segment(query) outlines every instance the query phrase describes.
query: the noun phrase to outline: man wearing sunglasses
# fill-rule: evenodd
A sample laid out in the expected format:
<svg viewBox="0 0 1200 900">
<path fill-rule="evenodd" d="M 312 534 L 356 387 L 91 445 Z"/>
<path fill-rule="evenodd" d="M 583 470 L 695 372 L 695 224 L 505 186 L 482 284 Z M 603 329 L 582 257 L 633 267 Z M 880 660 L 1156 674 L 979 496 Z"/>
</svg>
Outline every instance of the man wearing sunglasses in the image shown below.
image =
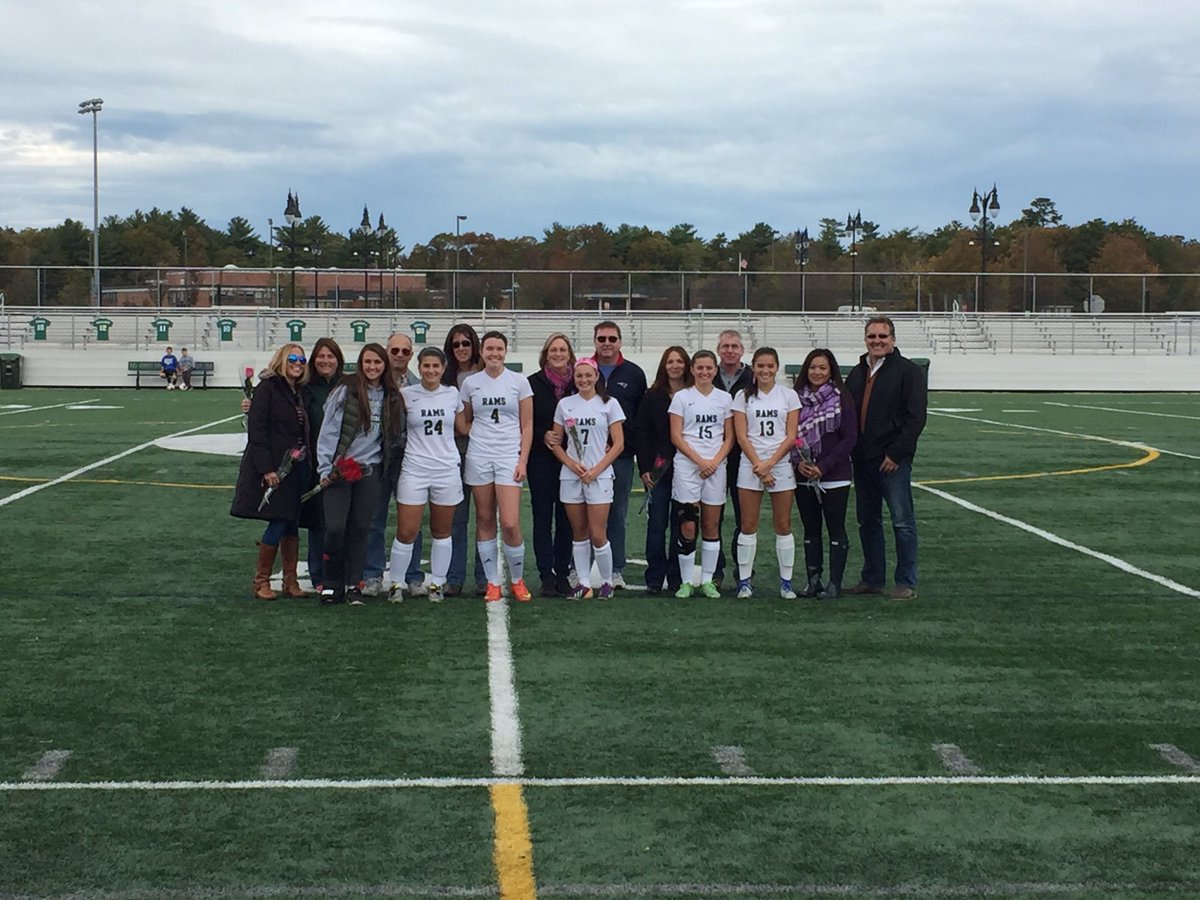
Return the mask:
<svg viewBox="0 0 1200 900">
<path fill-rule="evenodd" d="M 860 583 L 845 590 L 846 595 L 883 594 L 886 583 L 886 559 L 881 507 L 886 501 L 892 522 L 897 558 L 891 599 L 908 600 L 917 598 L 917 532 L 911 484 L 912 464 L 918 439 L 926 422 L 926 380 L 922 369 L 897 351 L 894 322 L 884 315 L 869 318 L 865 331 L 866 352 L 846 379 L 846 387 L 853 398 L 859 419 L 859 438 L 852 455 L 857 518 L 864 559 Z"/>
<path fill-rule="evenodd" d="M 628 421 L 634 421 L 647 386 L 645 373 L 638 365 L 624 358 L 621 352 L 622 338 L 620 327 L 613 321 L 604 321 L 594 327 L 594 351 L 599 370 L 605 381 L 608 395 L 619 403 Z M 612 550 L 613 560 L 613 588 L 624 588 L 623 569 L 626 561 L 625 548 L 626 519 L 633 479 L 634 454 L 634 439 L 627 439 L 622 454 L 613 462 L 614 482 L 614 493 L 608 521 L 607 534 Z"/>
<path fill-rule="evenodd" d="M 386 536 L 388 517 L 393 503 L 396 484 L 392 481 L 388 491 L 381 492 L 379 505 L 374 514 L 368 535 L 364 575 L 363 595 L 376 596 L 386 592 L 388 588 L 383 582 L 383 573 L 386 556 L 390 543 Z M 419 378 L 409 370 L 413 352 L 413 341 L 408 335 L 398 332 L 392 334 L 386 342 L 391 375 L 399 388 L 420 382 Z M 392 581 L 398 583 L 403 579 L 408 597 L 423 596 L 428 592 L 424 586 L 424 575 L 420 567 L 422 548 L 422 532 L 418 531 L 414 541 L 411 559 L 407 573 L 391 573 Z"/>
</svg>

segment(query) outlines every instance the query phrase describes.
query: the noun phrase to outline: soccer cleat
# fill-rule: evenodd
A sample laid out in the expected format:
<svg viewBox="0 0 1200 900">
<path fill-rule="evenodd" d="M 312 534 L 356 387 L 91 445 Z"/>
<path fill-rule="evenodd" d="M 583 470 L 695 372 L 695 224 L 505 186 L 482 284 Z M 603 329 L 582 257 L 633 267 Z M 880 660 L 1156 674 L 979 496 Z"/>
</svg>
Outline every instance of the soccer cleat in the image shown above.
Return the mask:
<svg viewBox="0 0 1200 900">
<path fill-rule="evenodd" d="M 674 594 L 675 598 L 680 599 L 688 599 L 692 597 L 694 592 L 694 586 L 689 582 L 687 583 L 683 583 Z"/>
<path fill-rule="evenodd" d="M 402 586 L 397 583 L 393 583 L 388 593 L 388 601 L 391 603 L 402 603 L 404 600 L 404 596 Z"/>
<path fill-rule="evenodd" d="M 784 579 L 780 578 L 780 598 L 789 600 L 797 598 L 797 594 L 794 590 L 790 579 Z"/>
<path fill-rule="evenodd" d="M 411 581 L 413 582 L 408 582 L 407 589 L 408 596 L 413 597 L 427 596 L 427 589 L 423 581 Z"/>
<path fill-rule="evenodd" d="M 607 600 L 612 598 L 614 593 L 614 588 L 612 584 L 606 582 L 600 586 L 597 596 L 598 600 Z"/>
<path fill-rule="evenodd" d="M 593 598 L 594 594 L 591 587 L 583 584 L 577 584 L 570 595 L 573 600 L 588 600 Z"/>
<path fill-rule="evenodd" d="M 502 593 L 500 585 L 488 582 L 484 596 L 484 600 L 487 602 L 499 602 L 502 598 Z"/>
<path fill-rule="evenodd" d="M 435 583 L 431 583 L 428 585 L 427 594 L 430 603 L 441 603 L 443 599 L 443 590 L 442 586 Z"/>
<path fill-rule="evenodd" d="M 753 596 L 753 592 L 750 580 L 748 579 L 738 579 L 738 587 L 736 595 L 737 599 L 746 599 Z"/>
<path fill-rule="evenodd" d="M 356 586 L 346 591 L 346 600 L 349 606 L 361 606 L 365 605 L 364 596 L 361 590 Z"/>
<path fill-rule="evenodd" d="M 529 602 L 532 598 L 532 593 L 526 585 L 523 579 L 519 579 L 511 583 L 511 587 L 514 598 L 520 602 Z"/>
<path fill-rule="evenodd" d="M 363 596 L 374 597 L 384 593 L 383 581 L 382 577 L 374 577 L 365 580 L 361 586 L 361 592 Z"/>
<path fill-rule="evenodd" d="M 622 573 L 617 571 L 612 574 L 611 587 L 614 589 L 624 589 L 627 587 Z"/>
<path fill-rule="evenodd" d="M 703 582 L 700 586 L 700 591 L 705 598 L 712 599 L 719 599 L 721 596 L 720 591 L 714 581 L 710 580 Z"/>
</svg>

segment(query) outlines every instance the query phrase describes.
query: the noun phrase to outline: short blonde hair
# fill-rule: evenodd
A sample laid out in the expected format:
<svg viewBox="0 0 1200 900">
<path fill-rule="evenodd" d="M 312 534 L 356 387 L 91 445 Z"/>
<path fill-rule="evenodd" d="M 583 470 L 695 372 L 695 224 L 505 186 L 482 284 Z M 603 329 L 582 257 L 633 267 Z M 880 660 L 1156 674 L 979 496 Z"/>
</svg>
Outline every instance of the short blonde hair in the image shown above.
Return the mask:
<svg viewBox="0 0 1200 900">
<path fill-rule="evenodd" d="M 306 357 L 306 352 L 300 344 L 288 342 L 275 351 L 267 365 L 266 370 L 277 376 L 286 377 L 286 357 L 292 353 L 302 357 Z M 301 376 L 296 380 L 296 384 L 306 385 L 310 377 L 309 367 L 306 365 Z"/>
</svg>

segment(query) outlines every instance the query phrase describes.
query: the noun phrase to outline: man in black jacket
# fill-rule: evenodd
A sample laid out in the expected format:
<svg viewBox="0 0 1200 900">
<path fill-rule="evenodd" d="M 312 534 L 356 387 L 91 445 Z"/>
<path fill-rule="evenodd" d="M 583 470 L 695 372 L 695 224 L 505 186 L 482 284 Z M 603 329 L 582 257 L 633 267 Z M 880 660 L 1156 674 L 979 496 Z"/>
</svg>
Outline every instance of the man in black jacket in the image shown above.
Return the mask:
<svg viewBox="0 0 1200 900">
<path fill-rule="evenodd" d="M 716 353 L 720 361 L 717 382 L 718 386 L 735 396 L 753 383 L 753 371 L 742 360 L 745 350 L 741 333 L 735 329 L 729 329 L 719 333 Z M 734 517 L 734 534 L 740 533 L 741 522 L 737 479 L 741 456 L 740 449 L 736 442 L 726 461 L 727 471 L 727 489 L 731 500 Z M 721 546 L 714 574 L 714 582 L 719 586 L 723 579 L 725 564 L 723 529 L 724 510 L 722 510 L 719 532 L 721 536 Z"/>
<path fill-rule="evenodd" d="M 866 323 L 865 336 L 867 351 L 845 381 L 859 414 L 859 438 L 852 455 L 857 517 L 864 561 L 860 583 L 846 590 L 846 594 L 882 594 L 886 584 L 886 564 L 881 505 L 886 501 L 892 521 L 896 550 L 895 586 L 888 594 L 893 599 L 915 599 L 918 591 L 917 532 L 911 484 L 912 464 L 918 439 L 926 422 L 926 380 L 922 369 L 895 350 L 895 325 L 887 316 L 874 316 Z"/>
</svg>

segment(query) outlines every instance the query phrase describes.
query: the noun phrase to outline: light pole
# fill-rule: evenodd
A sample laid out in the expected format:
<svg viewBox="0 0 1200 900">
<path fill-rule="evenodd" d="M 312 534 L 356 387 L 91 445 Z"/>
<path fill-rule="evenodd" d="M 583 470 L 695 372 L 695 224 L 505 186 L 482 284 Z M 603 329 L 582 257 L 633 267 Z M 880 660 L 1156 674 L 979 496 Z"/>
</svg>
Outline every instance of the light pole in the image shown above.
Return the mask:
<svg viewBox="0 0 1200 900">
<path fill-rule="evenodd" d="M 852 283 L 851 310 L 861 308 L 861 299 L 856 299 L 856 272 L 857 240 L 858 232 L 862 230 L 861 209 L 855 215 L 848 214 L 845 230 L 851 234 L 851 243 L 850 252 L 852 268 Z"/>
<path fill-rule="evenodd" d="M 269 245 L 269 268 L 274 268 L 274 227 L 273 218 L 268 217 Z"/>
<path fill-rule="evenodd" d="M 469 217 L 460 214 L 456 216 L 456 253 L 455 270 L 453 283 L 452 308 L 457 310 L 458 306 L 458 288 L 460 264 L 461 244 L 461 223 Z"/>
<path fill-rule="evenodd" d="M 94 303 L 98 308 L 101 304 L 101 288 L 99 262 L 98 226 L 99 221 L 98 210 L 98 113 L 102 110 L 103 98 L 94 98 L 79 103 L 78 113 L 82 115 L 91 114 L 93 118 L 93 160 L 94 216 L 92 250 Z"/>
<path fill-rule="evenodd" d="M 287 204 L 285 211 L 285 220 L 290 227 L 289 256 L 289 265 L 291 269 L 291 305 L 294 309 L 296 302 L 295 290 L 296 286 L 295 257 L 296 237 L 295 232 L 296 226 L 301 220 L 302 216 L 298 200 L 298 194 L 294 194 L 289 188 Z"/>
<path fill-rule="evenodd" d="M 808 253 L 810 241 L 807 228 L 795 232 L 795 262 L 801 267 L 802 275 L 802 302 L 801 306 L 802 312 L 806 310 L 806 291 L 805 274 L 808 261 Z"/>
<path fill-rule="evenodd" d="M 996 216 L 1000 209 L 995 183 L 991 190 L 981 194 L 977 190 L 973 190 L 972 202 L 969 212 L 973 222 L 979 222 L 980 228 L 981 270 L 976 306 L 978 312 L 983 312 L 985 308 L 985 297 L 987 250 L 988 240 L 987 234 L 989 213 L 994 224 Z"/>
</svg>

